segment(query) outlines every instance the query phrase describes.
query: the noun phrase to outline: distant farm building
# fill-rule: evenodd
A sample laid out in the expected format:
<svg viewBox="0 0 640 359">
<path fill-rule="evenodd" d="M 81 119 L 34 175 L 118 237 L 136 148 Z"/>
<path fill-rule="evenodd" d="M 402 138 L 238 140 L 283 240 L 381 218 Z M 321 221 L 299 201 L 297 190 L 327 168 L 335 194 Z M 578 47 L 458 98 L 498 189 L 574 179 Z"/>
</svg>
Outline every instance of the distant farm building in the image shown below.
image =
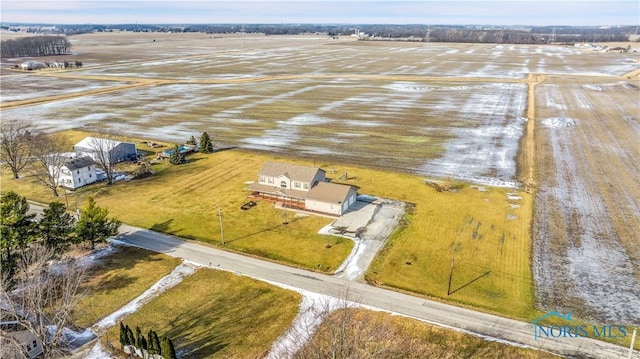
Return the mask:
<svg viewBox="0 0 640 359">
<path fill-rule="evenodd" d="M 78 158 L 87 156 L 91 157 L 94 161 L 101 162 L 101 158 L 104 159 L 109 158 L 111 163 L 116 163 L 129 160 L 135 160 L 137 157 L 137 149 L 134 143 L 123 142 L 110 139 L 91 137 L 86 137 L 74 146 L 74 150 Z"/>
<path fill-rule="evenodd" d="M 23 70 L 36 70 L 43 69 L 47 67 L 44 63 L 36 61 L 30 60 L 31 61 L 26 61 L 20 64 L 20 68 Z"/>
<path fill-rule="evenodd" d="M 346 212 L 356 200 L 357 192 L 352 186 L 330 183 L 325 176 L 325 171 L 319 168 L 276 162 L 266 162 L 259 173 L 259 180 L 246 188 L 252 192 L 250 196 L 268 200 L 286 207 L 335 216 L 339 216 Z"/>
</svg>

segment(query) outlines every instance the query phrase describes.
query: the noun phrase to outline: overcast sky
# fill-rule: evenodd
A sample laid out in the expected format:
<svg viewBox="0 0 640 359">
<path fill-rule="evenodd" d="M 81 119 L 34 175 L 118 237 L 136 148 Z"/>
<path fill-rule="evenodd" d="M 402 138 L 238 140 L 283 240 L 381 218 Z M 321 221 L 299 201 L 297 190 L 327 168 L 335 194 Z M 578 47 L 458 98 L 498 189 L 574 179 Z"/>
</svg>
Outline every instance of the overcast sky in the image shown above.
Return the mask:
<svg viewBox="0 0 640 359">
<path fill-rule="evenodd" d="M 160 24 L 270 23 L 369 24 L 480 24 L 507 25 L 638 25 L 640 21 L 640 0 L 584 1 L 562 1 L 550 0 L 528 1 L 488 1 L 484 0 L 450 1 L 415 0 L 411 1 L 319 1 L 315 0 L 279 1 L 259 1 L 151 0 L 122 1 L 118 0 L 0 0 L 0 21 L 6 22 L 69 24 L 121 24 L 125 23 Z"/>
</svg>

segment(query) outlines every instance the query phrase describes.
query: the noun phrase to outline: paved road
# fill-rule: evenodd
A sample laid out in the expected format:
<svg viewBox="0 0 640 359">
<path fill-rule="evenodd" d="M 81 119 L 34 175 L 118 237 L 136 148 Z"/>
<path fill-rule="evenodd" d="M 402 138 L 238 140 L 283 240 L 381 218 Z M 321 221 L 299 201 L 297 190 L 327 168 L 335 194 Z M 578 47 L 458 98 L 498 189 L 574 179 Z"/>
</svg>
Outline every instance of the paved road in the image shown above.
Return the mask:
<svg viewBox="0 0 640 359">
<path fill-rule="evenodd" d="M 333 276 L 307 271 L 237 254 L 215 249 L 202 244 L 125 225 L 121 225 L 121 234 L 118 239 L 139 247 L 167 254 L 176 257 L 264 280 L 331 296 L 342 297 L 347 291 L 350 300 L 379 309 L 413 317 L 447 327 L 460 329 L 513 344 L 523 345 L 569 356 L 600 358 L 627 358 L 628 349 L 608 343 L 586 338 L 544 339 L 534 340 L 532 324 L 474 311 L 379 288 Z M 639 358 L 637 353 L 633 358 Z"/>
</svg>

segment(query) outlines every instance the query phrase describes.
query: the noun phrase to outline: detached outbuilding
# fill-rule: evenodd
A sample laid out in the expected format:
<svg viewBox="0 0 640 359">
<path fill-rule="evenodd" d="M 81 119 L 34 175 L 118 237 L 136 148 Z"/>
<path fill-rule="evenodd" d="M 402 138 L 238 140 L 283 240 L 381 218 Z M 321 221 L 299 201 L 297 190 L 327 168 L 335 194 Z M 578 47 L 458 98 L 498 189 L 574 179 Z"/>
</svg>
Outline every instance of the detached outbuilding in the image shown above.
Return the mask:
<svg viewBox="0 0 640 359">
<path fill-rule="evenodd" d="M 30 60 L 24 62 L 20 64 L 20 68 L 23 70 L 36 70 L 43 69 L 47 67 L 46 64 L 36 61 Z"/>
<path fill-rule="evenodd" d="M 74 146 L 74 150 L 78 158 L 87 156 L 91 157 L 94 161 L 101 162 L 106 162 L 103 160 L 108 159 L 111 164 L 129 160 L 135 160 L 137 157 L 137 149 L 135 144 L 111 139 L 92 137 L 86 137 Z"/>
</svg>

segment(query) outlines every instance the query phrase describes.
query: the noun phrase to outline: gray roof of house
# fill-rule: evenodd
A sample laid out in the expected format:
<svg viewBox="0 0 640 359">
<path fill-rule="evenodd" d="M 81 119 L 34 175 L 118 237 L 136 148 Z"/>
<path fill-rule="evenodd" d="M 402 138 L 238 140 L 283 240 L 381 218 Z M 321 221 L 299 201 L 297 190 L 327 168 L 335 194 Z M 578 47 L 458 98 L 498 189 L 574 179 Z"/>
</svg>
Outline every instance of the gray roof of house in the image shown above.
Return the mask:
<svg viewBox="0 0 640 359">
<path fill-rule="evenodd" d="M 64 162 L 64 166 L 68 168 L 70 170 L 74 170 L 86 167 L 92 165 L 96 164 L 95 163 L 91 157 L 87 156 L 83 157 L 72 159 L 68 161 Z"/>
<path fill-rule="evenodd" d="M 353 188 L 351 186 L 333 183 L 323 182 L 319 182 L 310 189 L 305 199 L 320 201 L 319 202 L 331 203 L 335 203 L 339 204 L 344 202 L 346 200 L 349 193 Z"/>
<path fill-rule="evenodd" d="M 319 171 L 325 172 L 324 170 L 314 167 L 304 166 L 286 163 L 269 161 L 265 163 L 260 173 L 260 175 L 275 177 L 282 175 L 286 176 L 292 180 L 310 183 Z"/>
</svg>

